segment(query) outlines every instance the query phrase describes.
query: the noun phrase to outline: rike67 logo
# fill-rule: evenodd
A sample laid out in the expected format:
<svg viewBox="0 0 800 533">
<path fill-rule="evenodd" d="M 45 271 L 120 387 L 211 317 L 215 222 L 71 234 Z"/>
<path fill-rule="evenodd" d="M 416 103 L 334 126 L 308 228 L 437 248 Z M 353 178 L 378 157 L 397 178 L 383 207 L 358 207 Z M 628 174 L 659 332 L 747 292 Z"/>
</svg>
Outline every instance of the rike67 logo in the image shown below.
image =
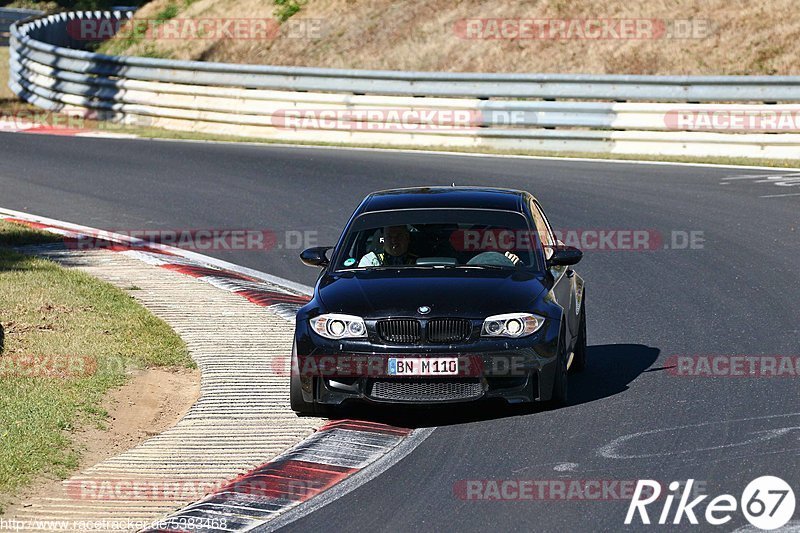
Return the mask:
<svg viewBox="0 0 800 533">
<path fill-rule="evenodd" d="M 750 482 L 745 488 L 739 500 L 729 494 L 718 495 L 706 503 L 704 512 L 700 511 L 701 505 L 708 495 L 700 495 L 690 500 L 694 480 L 690 479 L 684 484 L 677 481 L 671 482 L 668 487 L 669 492 L 663 497 L 661 484 L 653 480 L 638 480 L 624 522 L 627 526 L 638 520 L 643 524 L 652 524 L 651 520 L 658 524 L 682 524 L 685 517 L 688 524 L 699 525 L 698 514 L 708 524 L 716 526 L 725 524 L 731 521 L 734 513 L 740 510 L 746 519 L 755 527 L 762 530 L 774 530 L 782 527 L 790 521 L 795 511 L 796 501 L 795 495 L 790 485 L 780 478 L 773 476 L 762 476 Z M 648 506 L 664 499 L 660 512 L 651 518 L 648 512 Z M 649 511 L 659 511 L 654 504 Z M 677 496 L 678 502 L 673 511 L 673 505 Z M 681 494 L 676 493 L 683 487 Z"/>
</svg>

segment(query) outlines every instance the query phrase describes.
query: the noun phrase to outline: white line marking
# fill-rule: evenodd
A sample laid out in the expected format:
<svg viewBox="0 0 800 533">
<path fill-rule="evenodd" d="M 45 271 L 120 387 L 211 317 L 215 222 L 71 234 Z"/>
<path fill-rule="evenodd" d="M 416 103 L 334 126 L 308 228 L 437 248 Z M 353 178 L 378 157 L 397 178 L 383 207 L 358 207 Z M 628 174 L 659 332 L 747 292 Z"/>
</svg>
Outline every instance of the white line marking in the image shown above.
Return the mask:
<svg viewBox="0 0 800 533">
<path fill-rule="evenodd" d="M 796 196 L 800 196 L 800 193 L 787 193 L 785 194 L 768 195 L 758 196 L 761 198 L 772 198 L 781 197 Z"/>
<path fill-rule="evenodd" d="M 556 465 L 553 469 L 560 472 L 575 471 L 579 465 L 576 463 L 566 462 L 568 463 L 563 463 Z"/>
<path fill-rule="evenodd" d="M 748 445 L 773 439 L 799 429 L 800 426 L 787 427 L 751 432 L 750 435 L 761 435 L 741 442 L 728 443 L 721 445 L 698 448 L 690 450 L 681 450 L 646 454 L 624 455 L 618 451 L 624 444 L 636 438 L 655 434 L 691 428 L 696 428 L 714 425 L 789 417 L 800 417 L 800 412 L 786 414 L 718 421 L 656 429 L 624 435 L 599 448 L 596 454 L 611 459 L 637 459 L 653 457 L 663 457 L 689 454 L 697 452 L 715 450 Z"/>
<path fill-rule="evenodd" d="M 306 295 L 313 295 L 313 288 L 293 281 L 268 274 L 260 271 L 194 252 L 161 244 L 150 243 L 124 235 L 102 231 L 103 238 L 115 239 L 119 242 L 136 244 L 137 246 L 167 251 L 175 255 L 248 276 L 286 287 Z M 57 226 L 92 235 L 98 235 L 98 229 L 18 211 L 7 209 L 0 207 L 0 214 L 24 220 Z"/>
<path fill-rule="evenodd" d="M 339 150 L 411 154 L 416 155 L 442 155 L 468 157 L 501 158 L 556 161 L 568 161 L 602 163 L 679 166 L 713 168 L 747 169 L 751 170 L 800 171 L 798 167 L 776 167 L 752 165 L 733 165 L 706 163 L 695 163 L 624 159 L 584 158 L 574 157 L 542 156 L 511 154 L 496 154 L 476 152 L 455 152 L 443 150 L 420 150 L 389 148 L 377 148 L 342 146 L 331 146 L 306 144 L 265 143 L 237 141 L 219 141 L 188 139 L 167 139 L 142 137 L 137 140 L 182 143 L 229 144 L 234 145 L 302 149 Z"/>
<path fill-rule="evenodd" d="M 795 186 L 796 182 L 800 182 L 800 177 L 788 177 L 791 175 L 777 175 L 764 179 L 760 179 L 753 182 L 756 183 L 772 183 L 779 186 Z"/>
<path fill-rule="evenodd" d="M 787 173 L 785 174 L 767 174 L 749 175 L 733 176 L 722 178 L 721 179 L 725 181 L 735 180 L 750 179 L 770 178 L 781 177 L 793 177 L 800 176 L 800 174 L 796 173 Z"/>
</svg>

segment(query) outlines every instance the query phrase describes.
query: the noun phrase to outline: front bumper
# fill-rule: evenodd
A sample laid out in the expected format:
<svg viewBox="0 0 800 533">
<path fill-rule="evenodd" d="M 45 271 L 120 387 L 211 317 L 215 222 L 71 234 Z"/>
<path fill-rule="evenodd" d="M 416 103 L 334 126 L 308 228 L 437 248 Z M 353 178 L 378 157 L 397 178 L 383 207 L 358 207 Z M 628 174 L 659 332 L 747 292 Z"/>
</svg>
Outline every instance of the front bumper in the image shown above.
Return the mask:
<svg viewBox="0 0 800 533">
<path fill-rule="evenodd" d="M 380 379 L 374 378 L 361 378 L 344 383 L 338 380 L 319 378 L 312 380 L 311 387 L 316 386 L 315 401 L 322 404 L 335 405 L 352 400 L 389 404 L 425 404 L 458 403 L 495 397 L 504 399 L 510 403 L 532 402 L 539 399 L 538 384 L 538 373 L 532 372 L 522 378 L 429 378 L 425 377 Z"/>
<path fill-rule="evenodd" d="M 433 404 L 472 401 L 488 398 L 501 398 L 510 403 L 550 400 L 555 376 L 559 326 L 558 321 L 547 320 L 541 330 L 528 337 L 520 339 L 499 339 L 481 338 L 472 342 L 446 346 L 408 346 L 376 344 L 373 339 L 331 341 L 314 334 L 298 319 L 295 342 L 296 352 L 293 356 L 293 372 L 299 372 L 304 401 L 333 405 L 353 400 L 374 403 L 411 404 Z M 388 360 L 392 357 L 425 358 L 458 357 L 460 373 L 456 376 L 429 376 L 399 377 L 388 374 Z"/>
</svg>

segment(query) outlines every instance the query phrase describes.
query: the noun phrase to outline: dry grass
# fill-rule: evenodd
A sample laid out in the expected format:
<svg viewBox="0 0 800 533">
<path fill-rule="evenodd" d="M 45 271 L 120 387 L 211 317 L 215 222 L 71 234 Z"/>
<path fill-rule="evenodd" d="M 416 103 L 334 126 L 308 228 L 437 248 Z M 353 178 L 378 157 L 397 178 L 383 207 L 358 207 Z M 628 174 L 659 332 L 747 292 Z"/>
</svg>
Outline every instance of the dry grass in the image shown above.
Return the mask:
<svg viewBox="0 0 800 533">
<path fill-rule="evenodd" d="M 8 62 L 9 58 L 9 49 L 6 47 L 0 47 L 0 102 L 11 99 L 16 97 L 8 87 L 9 66 Z"/>
<path fill-rule="evenodd" d="M 800 74 L 800 39 L 800 20 L 787 16 L 797 7 L 792 0 L 709 0 L 703 3 L 690 0 L 583 0 L 577 1 L 551 0 L 492 3 L 475 0 L 435 0 L 415 4 L 385 0 L 310 0 L 284 26 L 283 36 L 272 40 L 144 40 L 111 44 L 112 51 L 138 55 L 275 65 L 300 65 L 351 68 L 444 71 L 661 74 Z M 709 36 L 701 38 L 574 40 L 489 40 L 460 38 L 453 29 L 457 20 L 478 18 L 577 19 L 638 18 L 674 20 L 708 20 L 714 27 Z M 276 5 L 270 0 L 154 0 L 138 13 L 139 18 L 153 18 L 173 5 L 178 18 L 273 18 Z M 287 37 L 288 29 L 308 28 L 311 21 L 318 21 L 321 30 L 308 37 Z"/>
</svg>

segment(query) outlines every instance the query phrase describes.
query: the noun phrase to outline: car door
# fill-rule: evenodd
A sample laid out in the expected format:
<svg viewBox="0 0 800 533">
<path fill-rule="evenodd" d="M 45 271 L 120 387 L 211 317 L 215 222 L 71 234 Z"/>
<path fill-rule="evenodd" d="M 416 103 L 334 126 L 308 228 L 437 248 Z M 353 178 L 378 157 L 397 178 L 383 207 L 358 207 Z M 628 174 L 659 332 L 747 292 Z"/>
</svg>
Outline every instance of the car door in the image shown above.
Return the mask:
<svg viewBox="0 0 800 533">
<path fill-rule="evenodd" d="M 576 278 L 574 270 L 568 266 L 553 266 L 549 268 L 553 281 L 552 293 L 557 303 L 562 306 L 566 320 L 567 330 L 567 340 L 570 346 L 573 338 L 577 336 L 579 325 L 576 297 Z M 558 244 L 549 222 L 537 201 L 532 199 L 530 203 L 530 210 L 533 217 L 537 232 L 541 239 L 546 259 L 552 255 L 553 248 Z"/>
</svg>

